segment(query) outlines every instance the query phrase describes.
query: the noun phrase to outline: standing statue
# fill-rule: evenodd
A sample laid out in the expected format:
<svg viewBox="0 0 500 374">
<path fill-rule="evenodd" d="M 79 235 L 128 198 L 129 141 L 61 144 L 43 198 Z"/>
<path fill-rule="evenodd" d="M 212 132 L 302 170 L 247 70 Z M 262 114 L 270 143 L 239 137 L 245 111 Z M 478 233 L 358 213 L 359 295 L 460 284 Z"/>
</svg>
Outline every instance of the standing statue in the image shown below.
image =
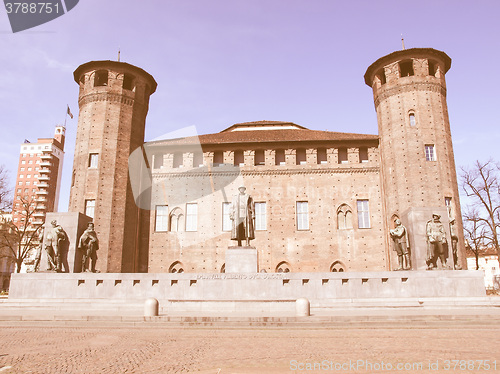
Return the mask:
<svg viewBox="0 0 500 374">
<path fill-rule="evenodd" d="M 460 270 L 462 269 L 458 262 L 458 239 L 459 241 L 456 225 L 456 221 L 457 220 L 453 219 L 450 222 L 450 230 L 452 246 L 453 257 L 454 267 L 455 270 Z"/>
<path fill-rule="evenodd" d="M 42 226 L 41 225 L 40 230 L 38 237 L 38 242 L 39 244 L 37 248 L 36 253 L 34 265 L 34 272 L 38 272 L 43 248 L 43 247 L 44 227 Z"/>
<path fill-rule="evenodd" d="M 427 241 L 427 259 L 426 257 L 427 271 L 437 267 L 437 259 L 439 258 L 441 262 L 441 268 L 443 269 L 447 267 L 447 260 L 446 243 L 447 245 L 446 235 L 443 224 L 439 221 L 441 216 L 437 214 L 433 214 L 433 219 L 428 221 L 426 225 Z"/>
<path fill-rule="evenodd" d="M 98 245 L 98 241 L 96 233 L 94 229 L 94 224 L 90 221 L 87 228 L 81 236 L 79 241 L 78 248 L 82 251 L 83 255 L 82 262 L 82 272 L 88 272 L 90 271 L 94 273 L 96 272 L 96 266 Z M 89 258 L 91 262 L 91 267 L 89 271 Z"/>
<path fill-rule="evenodd" d="M 393 240 L 394 244 L 394 249 L 398 256 L 398 261 L 399 267 L 395 270 L 407 270 L 411 269 L 410 255 L 409 250 L 409 243 L 407 231 L 406 227 L 402 225 L 400 219 L 395 219 L 395 228 L 390 230 L 390 235 Z"/>
<path fill-rule="evenodd" d="M 48 265 L 49 268 L 46 270 L 52 271 L 61 272 L 62 260 L 62 242 L 68 240 L 67 234 L 61 226 L 57 224 L 56 219 L 50 222 L 52 227 L 49 227 L 46 238 L 45 249 L 47 253 Z"/>
<path fill-rule="evenodd" d="M 255 217 L 254 212 L 254 203 L 252 197 L 245 193 L 247 187 L 242 186 L 238 187 L 239 193 L 233 197 L 230 215 L 230 219 L 232 220 L 232 225 L 231 240 L 238 240 L 238 246 L 241 246 L 242 240 L 246 239 L 246 246 L 250 246 L 250 240 L 255 239 L 254 224 Z"/>
</svg>

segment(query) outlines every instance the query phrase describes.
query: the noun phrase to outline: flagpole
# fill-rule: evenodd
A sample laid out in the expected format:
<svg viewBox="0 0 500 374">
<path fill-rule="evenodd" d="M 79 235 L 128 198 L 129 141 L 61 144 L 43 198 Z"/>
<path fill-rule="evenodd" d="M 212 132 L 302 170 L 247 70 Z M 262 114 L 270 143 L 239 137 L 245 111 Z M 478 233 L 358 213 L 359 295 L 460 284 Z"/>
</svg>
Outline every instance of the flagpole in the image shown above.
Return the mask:
<svg viewBox="0 0 500 374">
<path fill-rule="evenodd" d="M 65 115 L 64 127 L 66 128 L 66 123 L 68 114 L 68 110 L 69 106 L 67 106 L 67 109 Z"/>
</svg>

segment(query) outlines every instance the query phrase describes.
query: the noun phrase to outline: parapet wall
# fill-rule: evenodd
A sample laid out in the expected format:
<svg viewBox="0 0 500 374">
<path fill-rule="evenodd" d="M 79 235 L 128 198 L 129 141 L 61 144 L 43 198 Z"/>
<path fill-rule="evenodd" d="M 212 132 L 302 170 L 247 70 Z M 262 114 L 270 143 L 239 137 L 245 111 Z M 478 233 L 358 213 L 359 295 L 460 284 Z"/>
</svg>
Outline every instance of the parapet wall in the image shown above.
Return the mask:
<svg viewBox="0 0 500 374">
<path fill-rule="evenodd" d="M 12 274 L 9 299 L 75 299 L 139 300 L 152 297 L 164 301 L 290 301 L 305 297 L 315 304 L 351 299 L 418 298 L 451 297 L 482 297 L 486 296 L 482 271 L 465 271 L 438 270 L 430 271 L 316 273 L 265 273 L 217 274 L 183 273 L 179 274 L 163 273 L 159 274 L 85 273 L 62 274 L 58 273 L 40 273 Z"/>
</svg>

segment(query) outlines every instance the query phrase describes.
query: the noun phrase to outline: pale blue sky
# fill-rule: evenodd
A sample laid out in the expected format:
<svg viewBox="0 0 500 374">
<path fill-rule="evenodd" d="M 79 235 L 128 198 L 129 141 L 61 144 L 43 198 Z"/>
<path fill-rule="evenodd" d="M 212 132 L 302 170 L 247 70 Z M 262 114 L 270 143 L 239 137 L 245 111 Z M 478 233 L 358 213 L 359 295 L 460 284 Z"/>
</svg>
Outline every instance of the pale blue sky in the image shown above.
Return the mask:
<svg viewBox="0 0 500 374">
<path fill-rule="evenodd" d="M 68 103 L 76 119 L 67 121 L 67 140 L 60 205 L 62 211 L 67 210 L 78 110 L 78 88 L 71 73 L 81 64 L 93 60 L 116 59 L 120 47 L 121 60 L 141 67 L 154 76 L 158 83 L 158 90 L 151 98 L 146 128 L 146 141 L 182 127 L 195 125 L 200 133 L 217 132 L 235 123 L 258 120 L 276 120 L 291 121 L 312 129 L 377 134 L 377 124 L 371 89 L 364 84 L 363 76 L 368 66 L 378 58 L 401 48 L 400 34 L 404 34 L 406 47 L 429 47 L 444 51 L 452 58 L 452 66 L 447 75 L 448 103 L 457 167 L 469 165 L 476 159 L 499 158 L 500 126 L 498 115 L 500 75 L 498 66 L 500 59 L 500 1 L 417 1 L 255 0 L 80 0 L 79 4 L 69 13 L 49 23 L 27 31 L 12 34 L 5 10 L 0 10 L 0 119 L 3 133 L 0 150 L 1 161 L 11 172 L 11 184 L 14 185 L 20 145 L 26 137 L 34 142 L 39 137 L 51 137 L 55 124 L 63 122 Z"/>
</svg>

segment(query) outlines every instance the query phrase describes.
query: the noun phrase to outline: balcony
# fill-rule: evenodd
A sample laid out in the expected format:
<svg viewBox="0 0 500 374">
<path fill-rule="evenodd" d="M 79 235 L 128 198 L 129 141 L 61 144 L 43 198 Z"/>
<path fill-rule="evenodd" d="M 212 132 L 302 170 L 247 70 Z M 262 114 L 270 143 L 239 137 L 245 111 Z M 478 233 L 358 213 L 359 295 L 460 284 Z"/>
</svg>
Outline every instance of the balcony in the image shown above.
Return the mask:
<svg viewBox="0 0 500 374">
<path fill-rule="evenodd" d="M 48 195 L 48 191 L 44 190 L 39 190 L 35 192 L 37 193 L 35 194 L 40 195 Z"/>
<path fill-rule="evenodd" d="M 39 170 L 39 174 L 41 175 L 44 174 L 48 174 L 50 173 L 50 169 L 48 168 L 42 168 Z"/>
<path fill-rule="evenodd" d="M 42 203 L 47 201 L 48 200 L 44 197 L 39 197 L 34 200 L 38 203 Z"/>
<path fill-rule="evenodd" d="M 40 161 L 40 166 L 43 167 L 49 167 L 53 164 L 51 162 L 47 161 L 42 161 L 41 163 Z"/>
<path fill-rule="evenodd" d="M 51 160 L 53 156 L 51 155 L 53 154 L 48 153 L 44 153 L 40 156 L 41 160 Z"/>
<path fill-rule="evenodd" d="M 45 210 L 48 208 L 44 205 L 37 205 L 36 208 L 38 210 Z"/>
<path fill-rule="evenodd" d="M 50 177 L 46 175 L 40 175 L 38 178 L 39 181 L 46 181 L 50 180 Z"/>
<path fill-rule="evenodd" d="M 37 187 L 42 188 L 47 188 L 50 186 L 45 182 L 41 182 L 43 183 L 39 183 L 37 186 Z"/>
<path fill-rule="evenodd" d="M 45 217 L 45 213 L 44 211 L 40 212 L 39 213 L 38 211 L 34 213 L 33 216 L 34 217 L 36 218 L 41 217 L 41 218 Z"/>
</svg>

